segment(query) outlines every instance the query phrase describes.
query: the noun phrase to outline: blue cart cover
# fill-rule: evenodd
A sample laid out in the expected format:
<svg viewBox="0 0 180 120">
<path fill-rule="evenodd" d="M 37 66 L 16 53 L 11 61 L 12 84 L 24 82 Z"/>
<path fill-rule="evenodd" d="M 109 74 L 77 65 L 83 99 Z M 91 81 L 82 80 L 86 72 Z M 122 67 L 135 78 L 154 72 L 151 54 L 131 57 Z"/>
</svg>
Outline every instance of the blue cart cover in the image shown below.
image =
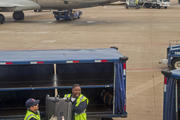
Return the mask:
<svg viewBox="0 0 180 120">
<path fill-rule="evenodd" d="M 115 113 L 117 114 L 121 114 L 122 117 L 124 115 L 125 117 L 127 113 L 126 112 L 126 64 L 124 60 L 123 63 L 119 62 L 118 61 L 115 65 L 116 70 L 115 73 L 116 73 L 115 78 Z"/>
<path fill-rule="evenodd" d="M 165 75 L 164 82 L 164 98 L 163 113 L 163 120 L 176 120 L 176 91 L 175 93 L 176 89 L 176 80 L 179 79 L 180 79 L 180 70 L 174 70 L 168 71 L 170 70 L 165 70 L 161 72 Z"/>
<path fill-rule="evenodd" d="M 92 62 L 98 62 L 98 60 L 105 60 L 108 62 L 112 62 L 119 61 L 120 58 L 124 57 L 123 55 L 119 53 L 116 49 L 112 48 L 104 48 L 100 49 L 78 49 L 60 50 L 26 50 L 20 51 L 22 50 L 16 51 L 0 51 L 0 65 L 9 64 L 7 65 L 14 64 L 29 64 L 37 62 L 46 64 L 59 63 L 76 62 L 83 62 L 87 63 Z"/>
</svg>

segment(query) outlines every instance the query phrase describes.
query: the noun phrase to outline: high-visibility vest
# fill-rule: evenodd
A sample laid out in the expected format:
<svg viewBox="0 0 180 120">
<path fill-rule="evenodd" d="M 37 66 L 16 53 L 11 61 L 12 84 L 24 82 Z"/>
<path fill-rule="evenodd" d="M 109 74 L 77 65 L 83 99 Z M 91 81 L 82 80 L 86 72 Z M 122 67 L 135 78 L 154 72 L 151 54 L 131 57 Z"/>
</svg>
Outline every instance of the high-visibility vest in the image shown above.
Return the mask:
<svg viewBox="0 0 180 120">
<path fill-rule="evenodd" d="M 135 0 L 135 4 L 138 5 L 139 1 L 140 0 Z"/>
<path fill-rule="evenodd" d="M 26 115 L 24 119 L 25 120 L 30 120 L 31 118 L 35 118 L 37 120 L 41 120 L 40 117 L 40 113 L 41 112 L 37 111 L 37 114 L 36 114 L 29 110 L 27 110 Z"/>
<path fill-rule="evenodd" d="M 87 118 L 86 109 L 81 113 L 79 114 L 75 113 L 75 120 L 87 120 Z M 85 101 L 87 101 L 87 105 L 89 102 L 89 101 L 84 95 L 80 94 L 80 95 L 77 99 L 75 105 L 77 108 L 79 105 L 79 104 Z M 66 99 L 70 99 L 72 95 L 71 94 L 67 94 L 63 97 Z"/>
</svg>

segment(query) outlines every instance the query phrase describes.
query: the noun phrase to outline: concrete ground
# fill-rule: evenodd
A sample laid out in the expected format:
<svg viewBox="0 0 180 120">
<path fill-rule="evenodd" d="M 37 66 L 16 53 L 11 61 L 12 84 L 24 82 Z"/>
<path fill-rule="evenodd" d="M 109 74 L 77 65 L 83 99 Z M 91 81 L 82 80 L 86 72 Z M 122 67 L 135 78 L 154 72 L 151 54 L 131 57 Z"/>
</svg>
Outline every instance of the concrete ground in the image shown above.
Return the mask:
<svg viewBox="0 0 180 120">
<path fill-rule="evenodd" d="M 31 11 L 25 12 L 26 16 L 25 20 L 20 22 L 14 22 L 11 16 L 11 13 L 4 13 L 7 22 L 0 26 L 0 50 L 4 50 L 45 49 L 74 49 L 78 48 L 82 49 L 87 48 L 107 48 L 111 46 L 117 46 L 122 54 L 129 57 L 127 64 L 127 107 L 128 117 L 122 120 L 161 120 L 163 115 L 163 76 L 161 73 L 162 69 L 166 68 L 166 65 L 162 65 L 158 63 L 160 59 L 166 58 L 166 50 L 169 40 L 180 40 L 180 7 L 177 3 L 177 1 L 172 1 L 172 5 L 167 9 L 127 9 L 123 6 L 117 5 L 103 6 L 91 8 L 81 9 L 83 12 L 81 19 L 70 22 L 56 22 L 51 11 L 47 11 L 39 13 L 35 13 Z M 121 119 L 119 118 L 115 120 Z"/>
</svg>

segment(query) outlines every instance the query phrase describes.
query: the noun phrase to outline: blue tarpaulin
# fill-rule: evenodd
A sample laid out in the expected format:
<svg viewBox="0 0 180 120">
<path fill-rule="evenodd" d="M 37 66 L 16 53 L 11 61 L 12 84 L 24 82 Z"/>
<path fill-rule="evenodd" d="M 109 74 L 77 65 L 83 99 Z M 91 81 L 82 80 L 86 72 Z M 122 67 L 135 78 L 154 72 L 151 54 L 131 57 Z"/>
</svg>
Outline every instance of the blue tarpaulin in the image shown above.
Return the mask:
<svg viewBox="0 0 180 120">
<path fill-rule="evenodd" d="M 161 72 L 165 75 L 164 86 L 165 84 L 164 89 L 164 98 L 163 113 L 163 120 L 176 120 L 176 104 L 179 104 L 177 103 L 176 102 L 176 97 L 179 97 L 177 96 L 176 95 L 176 83 L 178 82 L 176 82 L 179 78 L 180 80 L 180 70 L 172 70 L 170 71 L 163 71 Z"/>
<path fill-rule="evenodd" d="M 90 62 L 94 62 L 94 60 L 108 60 L 108 62 L 112 62 L 119 61 L 119 58 L 123 57 L 123 55 L 119 53 L 116 49 L 112 48 L 103 48 L 101 49 L 81 49 L 63 50 L 31 50 L 7 51 L 0 51 L 0 63 L 3 62 L 13 62 L 13 64 L 29 64 L 29 62 L 38 61 L 44 61 L 44 63 L 66 63 L 66 61 L 73 60 L 79 60 L 79 62 L 86 62 L 86 63 Z"/>
<path fill-rule="evenodd" d="M 126 80 L 125 75 L 123 69 L 123 63 L 118 62 L 120 63 L 115 63 L 115 67 L 116 69 L 115 74 L 116 72 L 115 79 L 115 113 L 118 114 L 126 114 Z"/>
<path fill-rule="evenodd" d="M 175 92 L 176 80 L 172 78 L 168 78 L 167 80 L 166 91 L 164 94 L 164 103 L 163 116 L 163 120 L 176 120 L 176 113 L 175 98 Z"/>
</svg>

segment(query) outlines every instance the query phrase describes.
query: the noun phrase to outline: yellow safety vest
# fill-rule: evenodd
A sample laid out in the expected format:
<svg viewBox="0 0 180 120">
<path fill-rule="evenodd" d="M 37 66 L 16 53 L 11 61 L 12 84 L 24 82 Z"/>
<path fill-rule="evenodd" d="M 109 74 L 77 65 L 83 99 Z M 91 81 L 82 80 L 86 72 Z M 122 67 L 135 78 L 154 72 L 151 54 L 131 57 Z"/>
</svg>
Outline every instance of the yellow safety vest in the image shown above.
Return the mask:
<svg viewBox="0 0 180 120">
<path fill-rule="evenodd" d="M 35 118 L 37 120 L 41 120 L 40 117 L 40 113 L 41 112 L 37 111 L 38 114 L 36 114 L 29 110 L 27 110 L 26 115 L 24 119 L 25 120 L 30 120 L 31 118 Z"/>
<path fill-rule="evenodd" d="M 79 114 L 75 113 L 75 120 L 87 120 L 86 110 L 85 108 L 84 112 L 83 112 Z M 81 93 L 79 97 L 78 97 L 76 101 L 76 105 L 74 106 L 78 107 L 80 103 L 81 103 L 87 100 L 87 105 L 89 102 L 89 100 L 83 95 Z M 64 98 L 66 99 L 70 99 L 71 98 L 71 94 L 65 94 Z"/>
<path fill-rule="evenodd" d="M 135 0 L 135 4 L 138 5 L 139 1 L 140 0 Z"/>
</svg>

